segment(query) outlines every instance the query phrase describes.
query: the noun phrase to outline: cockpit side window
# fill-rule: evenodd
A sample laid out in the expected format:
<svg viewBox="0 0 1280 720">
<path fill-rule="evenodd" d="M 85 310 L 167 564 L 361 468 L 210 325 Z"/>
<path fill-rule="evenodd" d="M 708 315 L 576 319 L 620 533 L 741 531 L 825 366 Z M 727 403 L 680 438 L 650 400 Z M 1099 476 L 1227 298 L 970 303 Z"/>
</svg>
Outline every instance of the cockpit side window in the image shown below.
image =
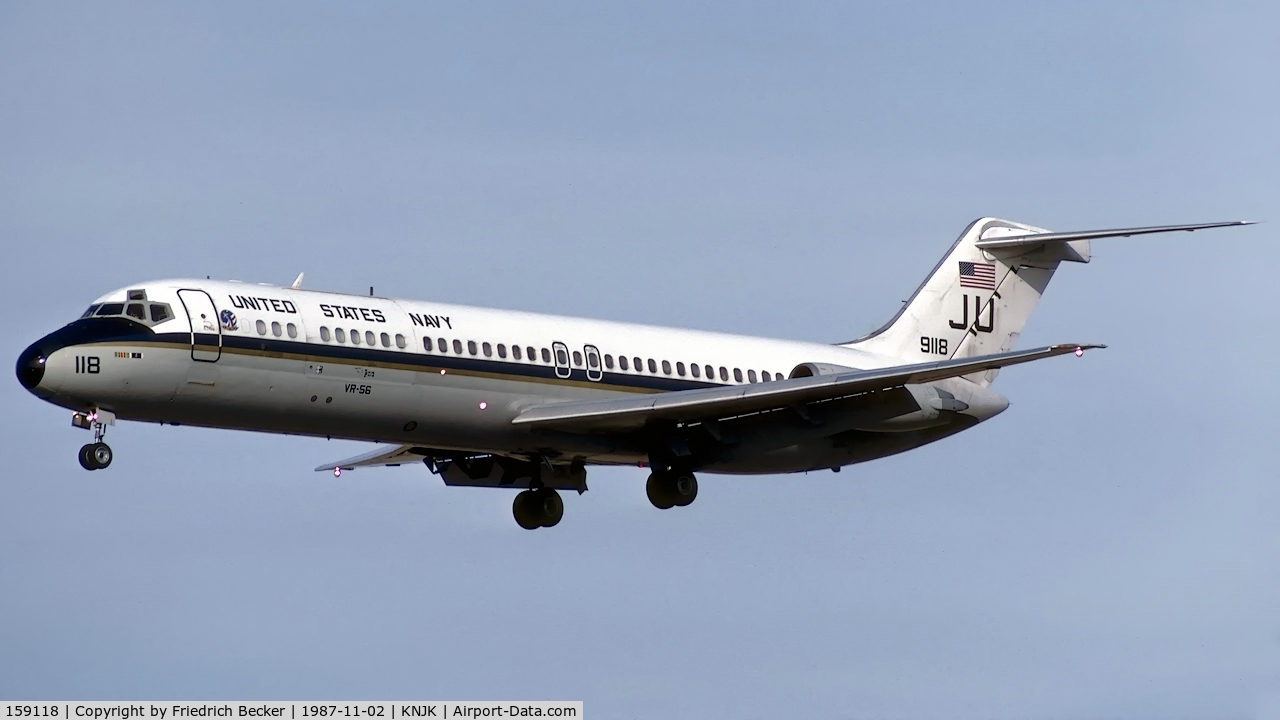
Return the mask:
<svg viewBox="0 0 1280 720">
<path fill-rule="evenodd" d="M 126 308 L 126 315 L 141 320 L 145 322 L 146 318 L 146 310 L 144 305 L 140 303 L 129 303 Z"/>
<path fill-rule="evenodd" d="M 150 314 L 152 323 L 159 323 L 171 319 L 173 315 L 168 305 L 156 303 L 150 304 Z"/>
<path fill-rule="evenodd" d="M 105 303 L 101 305 L 96 313 L 97 316 L 109 316 L 122 314 L 124 307 L 124 303 Z"/>
<path fill-rule="evenodd" d="M 93 304 L 82 314 L 81 318 L 91 317 L 99 308 L 101 304 Z"/>
</svg>

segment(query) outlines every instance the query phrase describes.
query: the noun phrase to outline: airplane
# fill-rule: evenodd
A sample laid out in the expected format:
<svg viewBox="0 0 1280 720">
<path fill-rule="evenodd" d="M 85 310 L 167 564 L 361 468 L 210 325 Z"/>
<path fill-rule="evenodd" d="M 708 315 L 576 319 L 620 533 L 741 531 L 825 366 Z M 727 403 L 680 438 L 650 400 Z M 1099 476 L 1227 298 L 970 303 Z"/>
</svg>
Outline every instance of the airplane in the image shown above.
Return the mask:
<svg viewBox="0 0 1280 720">
<path fill-rule="evenodd" d="M 1016 351 L 1013 345 L 1061 262 L 1090 262 L 1090 240 L 1253 224 L 1241 221 L 1061 233 L 996 218 L 980 218 L 967 227 L 899 312 L 882 328 L 848 343 L 820 344 L 378 297 L 302 289 L 302 275 L 289 287 L 228 281 L 182 279 L 141 282 L 95 299 L 81 317 L 33 343 L 17 358 L 16 373 L 21 384 L 37 397 L 73 411 L 72 425 L 92 431 L 95 439 L 81 448 L 78 461 L 87 471 L 107 468 L 114 457 L 103 436 L 118 419 L 387 443 L 371 452 L 315 468 L 338 476 L 356 468 L 422 462 L 447 485 L 517 489 L 512 515 L 527 530 L 558 525 L 565 509 L 559 491 L 586 492 L 587 466 L 632 465 L 650 469 L 645 494 L 658 509 L 689 506 L 699 493 L 696 473 L 767 474 L 831 470 L 903 452 L 952 436 L 1006 410 L 1009 401 L 990 388 L 1000 368 L 1106 346 L 1074 342 Z"/>
</svg>

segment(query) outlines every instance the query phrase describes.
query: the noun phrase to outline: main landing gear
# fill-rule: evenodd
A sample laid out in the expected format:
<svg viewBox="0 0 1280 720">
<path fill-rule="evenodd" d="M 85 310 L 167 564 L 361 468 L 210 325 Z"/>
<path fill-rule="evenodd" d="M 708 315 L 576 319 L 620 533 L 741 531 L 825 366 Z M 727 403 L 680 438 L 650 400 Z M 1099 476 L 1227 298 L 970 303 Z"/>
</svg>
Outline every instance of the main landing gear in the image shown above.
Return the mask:
<svg viewBox="0 0 1280 720">
<path fill-rule="evenodd" d="M 95 442 L 85 445 L 79 450 L 78 459 L 82 467 L 87 470 L 105 469 L 112 463 L 113 453 L 110 447 L 103 440 L 106 429 L 106 423 L 100 421 L 97 412 L 89 415 L 78 413 L 73 418 L 73 426 L 94 430 Z"/>
<path fill-rule="evenodd" d="M 672 469 L 663 471 L 656 470 L 650 475 L 646 484 L 646 492 L 651 504 L 660 509 L 668 509 L 676 506 L 683 507 L 692 503 L 696 498 L 698 491 L 698 485 L 695 476 L 690 472 Z"/>
<path fill-rule="evenodd" d="M 513 513 L 516 521 L 522 528 L 531 530 L 543 527 L 552 527 L 559 523 L 562 518 L 564 509 L 563 500 L 554 489 L 544 487 L 523 491 L 516 495 L 513 505 Z"/>
</svg>

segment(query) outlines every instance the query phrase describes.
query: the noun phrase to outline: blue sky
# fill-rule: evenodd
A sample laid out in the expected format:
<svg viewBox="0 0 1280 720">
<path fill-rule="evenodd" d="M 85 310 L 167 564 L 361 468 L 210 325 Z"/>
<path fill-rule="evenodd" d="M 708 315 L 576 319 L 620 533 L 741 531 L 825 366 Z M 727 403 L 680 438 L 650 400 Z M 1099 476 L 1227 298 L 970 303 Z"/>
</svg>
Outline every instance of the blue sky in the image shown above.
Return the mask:
<svg viewBox="0 0 1280 720">
<path fill-rule="evenodd" d="M 887 319 L 971 219 L 989 214 L 1060 230 L 1233 219 L 1269 220 L 1253 228 L 1095 243 L 1093 263 L 1060 271 L 1020 343 L 1108 342 L 1109 350 L 1004 371 L 995 387 L 1013 400 L 1007 413 L 965 434 L 902 456 L 828 473 L 775 477 L 703 477 L 699 502 L 679 514 L 650 508 L 639 469 L 597 470 L 556 531 L 523 532 L 512 521 L 506 492 L 446 488 L 419 467 L 352 473 L 338 480 L 310 468 L 364 449 L 354 443 L 127 424 L 113 428 L 114 467 L 88 476 L 73 458 L 85 435 L 13 381 L 1 385 L 0 698 L 582 698 L 591 717 L 772 717 L 801 710 L 832 717 L 1280 717 L 1280 563 L 1274 267 L 1280 206 L 1280 55 L 1273 4 L 1101 3 L 977 4 L 534 4 L 7 4 L 0 8 L 0 191 L 5 356 L 73 318 L 99 293 L 144 279 L 199 275 L 286 284 L 305 269 L 309 287 L 390 295 L 831 342 L 857 337 Z"/>
</svg>

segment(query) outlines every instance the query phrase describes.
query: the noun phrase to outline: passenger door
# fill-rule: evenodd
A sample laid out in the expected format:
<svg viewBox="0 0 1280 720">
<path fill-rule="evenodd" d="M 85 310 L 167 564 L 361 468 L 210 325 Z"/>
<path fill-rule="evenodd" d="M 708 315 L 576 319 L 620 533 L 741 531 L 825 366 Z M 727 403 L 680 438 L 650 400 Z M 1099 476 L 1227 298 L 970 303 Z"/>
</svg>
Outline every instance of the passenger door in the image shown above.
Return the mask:
<svg viewBox="0 0 1280 720">
<path fill-rule="evenodd" d="M 562 342 L 553 342 L 553 357 L 555 364 L 555 373 L 558 378 L 569 378 L 572 373 L 569 356 L 569 352 L 567 346 Z"/>
<path fill-rule="evenodd" d="M 205 291 L 193 289 L 181 289 L 178 294 L 189 318 L 191 329 L 191 355 L 193 360 L 204 362 L 215 362 L 220 358 L 222 339 L 218 314 L 212 299 Z"/>
<path fill-rule="evenodd" d="M 588 380 L 598 382 L 602 380 L 603 372 L 600 352 L 594 345 L 585 345 L 584 350 L 586 365 L 586 372 Z"/>
</svg>

